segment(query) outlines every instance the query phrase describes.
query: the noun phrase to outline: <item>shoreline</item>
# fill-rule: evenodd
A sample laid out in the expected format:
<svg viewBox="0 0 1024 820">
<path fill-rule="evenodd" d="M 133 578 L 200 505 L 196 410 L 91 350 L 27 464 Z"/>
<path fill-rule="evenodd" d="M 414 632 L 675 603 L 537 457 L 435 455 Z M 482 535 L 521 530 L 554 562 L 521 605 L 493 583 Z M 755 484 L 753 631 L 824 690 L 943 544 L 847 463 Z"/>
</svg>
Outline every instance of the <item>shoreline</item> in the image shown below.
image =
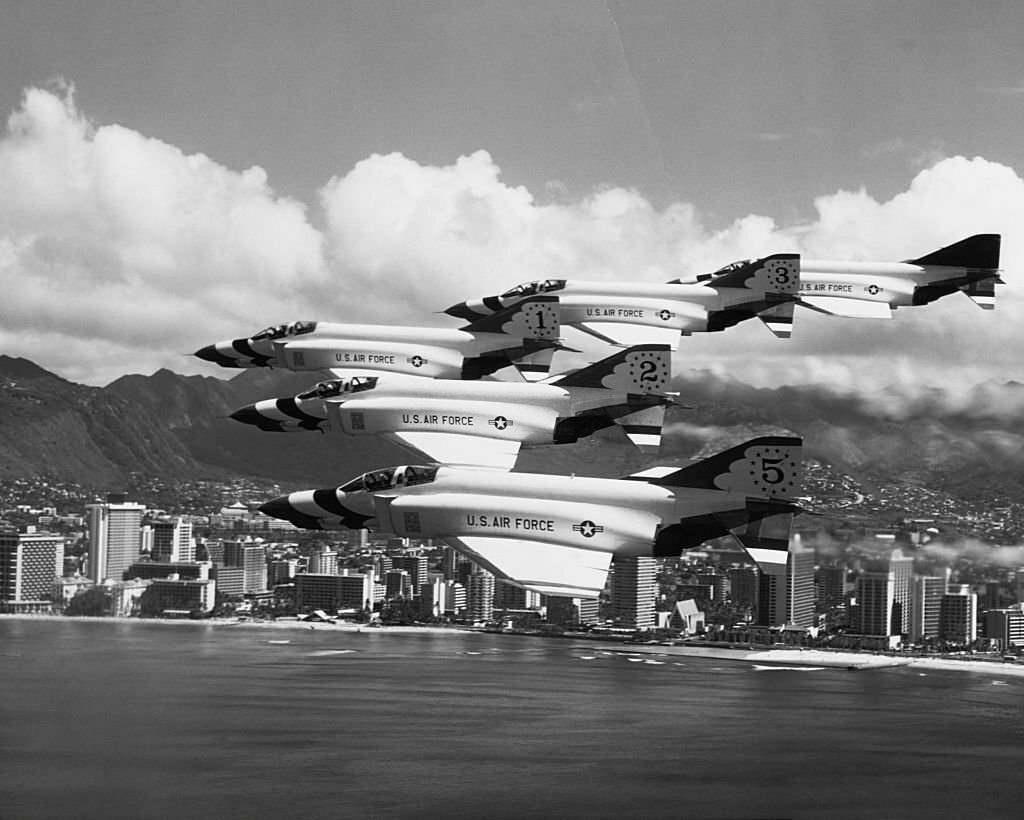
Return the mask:
<svg viewBox="0 0 1024 820">
<path fill-rule="evenodd" d="M 617 654 L 674 656 L 750 663 L 768 668 L 826 668 L 856 671 L 901 667 L 938 671 L 979 672 L 986 674 L 1024 678 L 1024 664 L 1009 663 L 990 660 L 914 656 L 908 657 L 836 650 L 796 648 L 751 650 L 741 646 L 731 647 L 615 643 L 590 639 L 569 637 L 568 641 L 584 644 L 604 645 Z M 182 619 L 147 619 L 106 616 L 67 616 L 51 614 L 18 614 L 0 613 L 0 620 L 86 622 L 132 624 L 139 623 L 184 626 L 230 627 L 241 630 L 268 630 L 273 631 L 306 630 L 387 635 L 426 634 L 430 635 L 511 634 L 457 626 L 402 625 L 376 626 L 346 622 L 326 623 L 290 620 L 268 621 L 240 620 L 236 618 Z M 543 638 L 542 636 L 520 635 L 524 637 Z"/>
</svg>

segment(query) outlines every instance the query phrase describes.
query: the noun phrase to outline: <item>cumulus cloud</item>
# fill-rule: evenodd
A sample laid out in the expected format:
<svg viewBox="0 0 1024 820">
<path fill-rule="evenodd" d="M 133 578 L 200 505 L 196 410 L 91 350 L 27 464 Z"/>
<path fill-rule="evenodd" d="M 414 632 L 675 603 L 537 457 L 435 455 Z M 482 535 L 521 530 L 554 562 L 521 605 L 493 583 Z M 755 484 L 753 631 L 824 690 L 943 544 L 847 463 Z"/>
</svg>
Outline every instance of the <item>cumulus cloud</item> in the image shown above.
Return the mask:
<svg viewBox="0 0 1024 820">
<path fill-rule="evenodd" d="M 77 107 L 72 93 L 29 89 L 0 143 L 0 276 L 10 284 L 0 309 L 0 346 L 10 354 L 30 357 L 72 379 L 99 384 L 127 370 L 147 372 L 164 365 L 184 373 L 212 370 L 180 355 L 209 342 L 254 331 L 267 324 L 299 318 L 452 326 L 452 320 L 434 313 L 457 301 L 502 291 L 522 281 L 547 277 L 658 282 L 715 269 L 737 259 L 790 250 L 821 259 L 894 260 L 916 256 L 978 231 L 1004 234 L 1003 263 L 1009 284 L 1000 289 L 995 313 L 982 311 L 958 294 L 924 308 L 902 309 L 892 322 L 845 320 L 799 311 L 793 340 L 777 341 L 755 322 L 683 340 L 676 366 L 707 368 L 757 384 L 824 382 L 845 390 L 880 389 L 891 383 L 966 385 L 992 377 L 1024 379 L 1017 350 L 1024 306 L 1017 280 L 1021 259 L 1019 216 L 1024 210 L 1024 182 L 1013 169 L 979 158 L 953 157 L 936 162 L 911 180 L 906 192 L 880 202 L 864 190 L 824 194 L 815 201 L 815 217 L 804 224 L 782 226 L 766 215 L 743 215 L 721 229 L 705 226 L 698 203 L 679 202 L 657 209 L 639 190 L 601 187 L 582 198 L 539 202 L 529 190 L 505 183 L 493 158 L 483 149 L 438 168 L 395 153 L 372 155 L 327 181 L 314 208 L 274 193 L 261 167 L 236 171 L 120 125 L 93 125 Z"/>
<path fill-rule="evenodd" d="M 234 173 L 203 155 L 186 155 L 175 147 L 117 125 L 95 126 L 77 109 L 72 90 L 59 94 L 31 88 L 9 120 L 0 151 L 0 274 L 7 285 L 0 313 L 0 345 L 5 351 L 32 358 L 70 377 L 96 383 L 129 370 L 180 365 L 182 356 L 235 320 L 247 325 L 267 309 L 268 295 L 309 311 L 329 285 L 320 234 L 309 225 L 301 203 L 274 196 L 260 167 Z"/>
</svg>

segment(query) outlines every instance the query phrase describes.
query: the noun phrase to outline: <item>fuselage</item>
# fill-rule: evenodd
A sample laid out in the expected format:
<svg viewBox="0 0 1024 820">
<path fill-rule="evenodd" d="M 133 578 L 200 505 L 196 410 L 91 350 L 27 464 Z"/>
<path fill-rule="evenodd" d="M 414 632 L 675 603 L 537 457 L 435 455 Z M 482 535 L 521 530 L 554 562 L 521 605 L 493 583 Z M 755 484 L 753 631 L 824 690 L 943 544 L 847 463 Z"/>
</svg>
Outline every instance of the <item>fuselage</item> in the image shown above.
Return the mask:
<svg viewBox="0 0 1024 820">
<path fill-rule="evenodd" d="M 574 441 L 612 423 L 615 417 L 644 408 L 665 405 L 670 399 L 663 394 L 644 395 L 621 390 L 581 387 L 564 388 L 552 384 L 473 381 L 446 381 L 440 384 L 433 380 L 384 377 L 369 379 L 374 384 L 333 395 L 330 387 L 342 382 L 326 382 L 299 396 L 261 401 L 233 413 L 235 419 L 272 431 L 335 429 L 350 435 L 414 432 L 451 433 L 539 445 Z"/>
<path fill-rule="evenodd" d="M 510 359 L 556 346 L 557 340 L 514 337 L 503 333 L 478 332 L 454 329 L 333 323 L 329 322 L 297 322 L 268 329 L 251 337 L 219 342 L 197 351 L 197 357 L 228 367 L 242 368 L 268 366 L 278 366 L 297 371 L 347 370 L 397 373 L 443 379 L 478 378 L 508 364 Z"/>
<path fill-rule="evenodd" d="M 266 513 L 309 529 L 369 528 L 403 536 L 432 537 L 490 537 L 532 540 L 618 554 L 653 554 L 660 530 L 686 520 L 745 511 L 748 499 L 743 493 L 698 489 L 676 491 L 643 481 L 518 473 L 429 465 L 396 467 L 370 472 L 338 488 L 298 492 L 269 502 L 262 508 Z"/>
</svg>

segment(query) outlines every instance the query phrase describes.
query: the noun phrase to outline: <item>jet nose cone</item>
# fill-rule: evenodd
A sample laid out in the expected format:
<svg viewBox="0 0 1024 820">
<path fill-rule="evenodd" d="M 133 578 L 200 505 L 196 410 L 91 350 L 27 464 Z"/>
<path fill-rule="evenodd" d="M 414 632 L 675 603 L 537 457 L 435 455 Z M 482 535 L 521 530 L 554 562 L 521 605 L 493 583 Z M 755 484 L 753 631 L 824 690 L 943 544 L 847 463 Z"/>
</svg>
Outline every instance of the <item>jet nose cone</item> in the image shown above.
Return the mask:
<svg viewBox="0 0 1024 820">
<path fill-rule="evenodd" d="M 294 522 L 293 520 L 298 513 L 290 503 L 287 496 L 280 496 L 265 503 L 258 508 L 260 512 L 268 516 L 280 519 Z"/>
<path fill-rule="evenodd" d="M 445 309 L 444 314 L 467 321 L 473 321 L 480 318 L 485 314 L 481 313 L 470 308 L 468 302 L 460 302 Z"/>
<path fill-rule="evenodd" d="M 223 351 L 229 346 L 232 350 L 236 349 L 233 342 L 232 343 L 216 344 L 207 345 L 194 353 L 196 357 L 216 364 L 223 367 L 234 368 L 240 368 L 246 366 L 239 357 L 240 354 L 231 355 Z"/>
<path fill-rule="evenodd" d="M 203 360 L 215 363 L 219 363 L 222 356 L 217 350 L 215 346 L 211 344 L 197 350 L 194 354 L 197 357 Z"/>
<path fill-rule="evenodd" d="M 230 418 L 244 424 L 259 426 L 265 421 L 264 417 L 260 414 L 254 405 L 250 404 L 236 410 L 230 414 Z"/>
</svg>

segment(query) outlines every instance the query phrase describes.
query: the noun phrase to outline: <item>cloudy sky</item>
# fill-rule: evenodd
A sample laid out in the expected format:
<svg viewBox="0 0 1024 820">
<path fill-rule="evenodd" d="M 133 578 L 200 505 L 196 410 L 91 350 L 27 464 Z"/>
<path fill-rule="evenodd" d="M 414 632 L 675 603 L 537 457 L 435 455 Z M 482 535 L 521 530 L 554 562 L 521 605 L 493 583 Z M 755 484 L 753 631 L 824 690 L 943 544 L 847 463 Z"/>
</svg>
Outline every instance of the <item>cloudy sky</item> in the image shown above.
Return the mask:
<svg viewBox="0 0 1024 820">
<path fill-rule="evenodd" d="M 982 311 L 959 293 L 925 308 L 901 309 L 893 321 L 842 320 L 799 311 L 792 341 L 775 340 L 760 323 L 682 340 L 677 366 L 725 371 L 754 384 L 823 382 L 873 391 L 895 383 L 962 390 L 989 379 L 1024 381 L 1024 6 L 1016 2 L 557 2 L 154 2 L 38 0 L 5 6 L 0 27 L 0 105 L 7 120 L 0 141 L 0 353 L 27 357 L 72 380 L 101 386 L 125 372 L 226 373 L 183 354 L 211 342 L 297 318 L 453 326 L 439 311 L 451 303 L 542 277 L 658 281 L 712 270 L 736 259 L 787 250 L 823 259 L 908 259 L 977 232 L 1002 232 L 1004 277 L 995 312 Z"/>
</svg>

